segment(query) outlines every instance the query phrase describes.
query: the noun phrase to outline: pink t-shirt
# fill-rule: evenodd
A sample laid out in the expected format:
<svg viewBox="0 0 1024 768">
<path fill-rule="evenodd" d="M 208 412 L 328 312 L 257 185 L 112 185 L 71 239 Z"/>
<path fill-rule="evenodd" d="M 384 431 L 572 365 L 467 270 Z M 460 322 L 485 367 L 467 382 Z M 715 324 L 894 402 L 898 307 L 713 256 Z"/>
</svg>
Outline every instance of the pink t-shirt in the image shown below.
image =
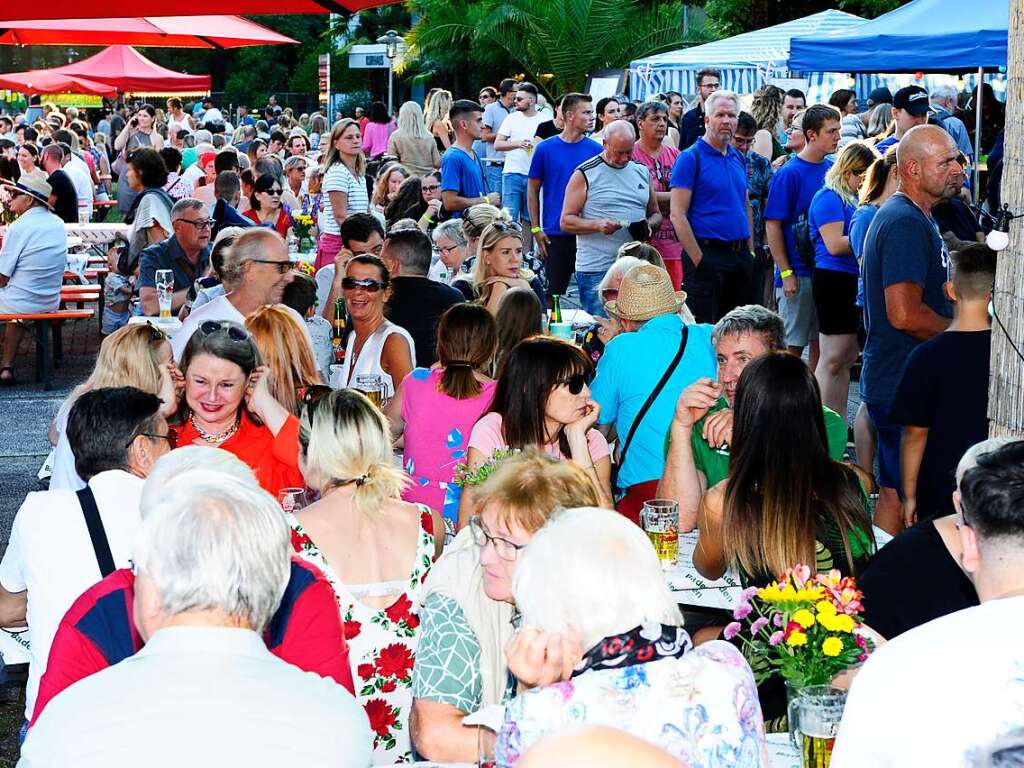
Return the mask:
<svg viewBox="0 0 1024 768">
<path fill-rule="evenodd" d="M 457 520 L 461 488 L 450 484 L 456 464 L 465 462 L 468 449 L 468 440 L 474 424 L 490 406 L 496 385 L 494 381 L 483 382 L 480 394 L 473 398 L 456 400 L 438 389 L 442 374 L 438 369 L 416 368 L 402 381 L 402 417 L 405 422 L 404 441 L 404 458 L 406 471 L 413 481 L 402 496 L 405 501 L 425 504 L 453 521 Z"/>
<path fill-rule="evenodd" d="M 641 149 L 639 143 L 634 146 L 632 159 L 648 167 L 652 186 L 656 192 L 670 192 L 669 185 L 673 166 L 679 154 L 679 149 L 663 144 L 661 151 L 657 158 L 653 158 Z M 669 216 L 664 215 L 659 229 L 653 233 L 651 243 L 666 261 L 681 259 L 682 246 L 677 237 Z"/>
<path fill-rule="evenodd" d="M 391 126 L 387 124 L 374 123 L 373 121 L 367 123 L 363 131 L 363 149 L 368 159 L 372 159 L 386 152 L 388 140 L 391 132 Z"/>
<path fill-rule="evenodd" d="M 508 447 L 502 432 L 502 415 L 493 412 L 488 413 L 479 420 L 473 428 L 469 441 L 469 448 L 478 449 L 488 460 L 496 449 Z M 592 461 L 596 462 L 610 454 L 609 446 L 603 435 L 596 429 L 590 429 L 587 434 L 588 446 Z M 544 446 L 544 452 L 556 458 L 564 459 L 569 457 L 563 456 L 557 442 Z"/>
</svg>

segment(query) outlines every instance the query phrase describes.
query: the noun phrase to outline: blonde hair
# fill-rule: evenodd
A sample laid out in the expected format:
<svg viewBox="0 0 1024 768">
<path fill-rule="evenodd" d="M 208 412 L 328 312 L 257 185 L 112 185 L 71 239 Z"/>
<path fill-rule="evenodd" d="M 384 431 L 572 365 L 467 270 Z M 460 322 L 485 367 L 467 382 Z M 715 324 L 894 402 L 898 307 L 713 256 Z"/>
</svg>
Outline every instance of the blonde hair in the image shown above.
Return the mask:
<svg viewBox="0 0 1024 768">
<path fill-rule="evenodd" d="M 389 500 L 399 498 L 402 490 L 410 481 L 407 475 L 395 466 L 387 421 L 382 412 L 361 393 L 351 388 L 331 392 L 303 411 L 299 439 L 305 462 L 305 474 L 308 482 L 324 492 L 331 488 L 355 483 L 356 489 L 352 502 L 357 512 L 373 516 Z"/>
<path fill-rule="evenodd" d="M 439 120 L 443 123 L 447 131 L 451 133 L 452 128 L 449 118 L 449 113 L 453 102 L 452 95 L 449 91 L 442 89 L 438 89 L 430 98 L 426 106 L 424 124 L 427 132 L 433 135 L 433 127 Z"/>
<path fill-rule="evenodd" d="M 767 130 L 774 133 L 777 126 L 780 121 L 784 98 L 784 92 L 775 85 L 768 84 L 759 89 L 754 93 L 751 108 L 751 113 L 755 120 L 759 130 Z"/>
<path fill-rule="evenodd" d="M 155 395 L 160 389 L 161 376 L 156 356 L 162 344 L 167 344 L 167 338 L 158 330 L 149 324 L 125 325 L 105 338 L 100 347 L 94 368 L 89 377 L 72 391 L 68 398 L 69 403 L 75 402 L 82 394 L 99 388 L 131 386 Z"/>
<path fill-rule="evenodd" d="M 375 183 L 371 200 L 372 203 L 381 207 L 386 207 L 389 202 L 388 195 L 388 189 L 391 175 L 396 172 L 400 172 L 404 175 L 404 179 L 409 179 L 412 175 L 408 168 L 398 162 L 394 162 L 386 166 L 379 174 Z"/>
<path fill-rule="evenodd" d="M 322 170 L 325 174 L 333 164 L 342 162 L 341 154 L 334 145 L 349 127 L 355 126 L 361 132 L 358 121 L 350 118 L 344 118 L 335 123 L 328 139 L 326 151 L 322 150 L 324 155 Z M 357 178 L 365 177 L 367 162 L 364 153 L 360 150 L 356 157 L 353 173 Z"/>
<path fill-rule="evenodd" d="M 878 156 L 877 152 L 870 146 L 862 142 L 851 142 L 841 149 L 834 163 L 825 175 L 824 186 L 836 193 L 845 204 L 855 207 L 858 203 L 858 193 L 850 185 L 847 177 L 851 172 L 863 176 Z"/>
<path fill-rule="evenodd" d="M 478 513 L 491 503 L 499 506 L 499 517 L 506 525 L 514 523 L 528 532 L 536 532 L 559 510 L 575 507 L 598 507 L 599 501 L 594 483 L 583 469 L 576 463 L 554 459 L 535 447 L 528 447 L 517 454 L 501 461 L 482 484 L 473 488 L 471 499 Z"/>
<path fill-rule="evenodd" d="M 461 220 L 463 233 L 467 240 L 478 239 L 486 228 L 496 221 L 511 223 L 511 217 L 507 212 L 488 203 L 479 203 L 466 209 Z"/>
<path fill-rule="evenodd" d="M 485 256 L 485 251 L 490 252 L 503 240 L 507 238 L 514 238 L 523 246 L 523 236 L 521 231 L 503 222 L 495 222 L 488 226 L 483 232 L 479 240 L 476 261 L 472 279 L 474 289 L 478 302 L 485 306 L 488 304 L 493 286 L 486 281 L 495 275 Z M 528 281 L 533 278 L 533 274 L 527 270 L 520 269 L 519 277 Z"/>
<path fill-rule="evenodd" d="M 257 347 L 261 358 L 269 368 L 268 385 L 271 394 L 286 410 L 299 416 L 298 389 L 322 383 L 317 367 L 304 332 L 289 310 L 282 305 L 267 305 L 259 308 L 245 319 L 245 325 Z"/>
<path fill-rule="evenodd" d="M 396 133 L 400 133 L 402 137 L 406 137 L 419 140 L 424 139 L 433 139 L 426 127 L 424 114 L 422 109 L 416 101 L 408 101 L 401 105 L 398 116 Z"/>
</svg>

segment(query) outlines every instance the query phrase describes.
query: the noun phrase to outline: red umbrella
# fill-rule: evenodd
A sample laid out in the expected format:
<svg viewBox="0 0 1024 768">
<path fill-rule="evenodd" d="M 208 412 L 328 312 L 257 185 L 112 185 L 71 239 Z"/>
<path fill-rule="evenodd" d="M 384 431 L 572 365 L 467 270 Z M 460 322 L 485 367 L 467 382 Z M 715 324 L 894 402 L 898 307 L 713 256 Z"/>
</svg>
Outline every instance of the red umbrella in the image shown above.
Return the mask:
<svg viewBox="0 0 1024 768">
<path fill-rule="evenodd" d="M 238 16 L 164 17 L 104 18 L 100 19 L 50 19 L 0 22 L 0 44 L 23 45 L 131 45 L 157 47 L 199 48 L 230 48 L 270 44 L 289 44 L 297 41 Z"/>
<path fill-rule="evenodd" d="M 8 89 L 27 94 L 48 93 L 77 93 L 107 96 L 115 96 L 117 92 L 116 87 L 85 78 L 58 74 L 48 70 L 34 70 L 18 73 L 12 73 L 0 75 L 0 88 Z"/>
<path fill-rule="evenodd" d="M 140 12 L 165 13 L 168 8 L 163 0 L 158 5 L 152 0 L 106 0 L 100 3 L 90 3 L 79 0 L 54 0 L 37 6 L 33 4 L 7 3 L 0 13 L 2 20 L 95 18 L 114 17 L 136 18 Z M 347 14 L 351 12 L 395 3 L 400 0 L 218 0 L 215 9 L 225 14 L 250 15 L 341 13 Z M 180 15 L 191 16 L 208 15 L 213 8 L 208 0 L 177 0 L 172 7 Z"/>
<path fill-rule="evenodd" d="M 177 72 L 155 64 L 130 46 L 116 45 L 107 48 L 92 56 L 70 64 L 45 70 L 50 73 L 94 80 L 115 87 L 118 92 L 153 92 L 164 93 L 183 92 L 191 93 L 208 92 L 211 87 L 210 75 L 191 75 Z"/>
</svg>

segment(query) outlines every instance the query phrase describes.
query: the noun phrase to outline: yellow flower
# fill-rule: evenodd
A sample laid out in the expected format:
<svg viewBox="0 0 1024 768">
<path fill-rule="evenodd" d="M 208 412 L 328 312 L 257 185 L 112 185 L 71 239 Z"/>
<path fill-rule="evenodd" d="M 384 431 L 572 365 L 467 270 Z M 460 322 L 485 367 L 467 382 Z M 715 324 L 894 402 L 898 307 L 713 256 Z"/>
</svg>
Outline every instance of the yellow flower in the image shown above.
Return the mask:
<svg viewBox="0 0 1024 768">
<path fill-rule="evenodd" d="M 758 595 L 759 598 L 767 602 L 773 603 L 778 602 L 781 598 L 780 590 L 777 584 L 774 582 L 767 587 L 759 590 Z"/>
<path fill-rule="evenodd" d="M 785 587 L 781 589 L 780 600 L 789 602 L 797 600 L 797 593 L 793 586 L 787 583 Z"/>
<path fill-rule="evenodd" d="M 855 623 L 852 617 L 845 614 L 840 614 L 835 617 L 834 623 L 835 631 L 849 633 L 853 631 L 855 627 Z"/>
<path fill-rule="evenodd" d="M 800 601 L 815 602 L 821 599 L 824 590 L 820 587 L 806 586 L 797 591 L 796 595 L 796 599 Z"/>
<path fill-rule="evenodd" d="M 815 607 L 819 614 L 829 614 L 834 616 L 836 613 L 836 609 L 833 603 L 827 600 L 820 600 Z"/>
<path fill-rule="evenodd" d="M 822 650 L 825 655 L 831 657 L 837 656 L 843 651 L 843 643 L 841 639 L 834 637 L 828 637 L 822 644 Z"/>
<path fill-rule="evenodd" d="M 808 609 L 800 609 L 793 614 L 792 620 L 801 625 L 805 629 L 810 628 L 815 622 L 814 616 Z"/>
<path fill-rule="evenodd" d="M 786 640 L 786 644 L 792 647 L 801 646 L 805 646 L 807 642 L 807 636 L 804 632 L 793 631 Z"/>
<path fill-rule="evenodd" d="M 817 617 L 818 622 L 828 631 L 831 632 L 839 631 L 836 626 L 836 618 L 835 614 L 823 613 L 819 613 Z"/>
</svg>

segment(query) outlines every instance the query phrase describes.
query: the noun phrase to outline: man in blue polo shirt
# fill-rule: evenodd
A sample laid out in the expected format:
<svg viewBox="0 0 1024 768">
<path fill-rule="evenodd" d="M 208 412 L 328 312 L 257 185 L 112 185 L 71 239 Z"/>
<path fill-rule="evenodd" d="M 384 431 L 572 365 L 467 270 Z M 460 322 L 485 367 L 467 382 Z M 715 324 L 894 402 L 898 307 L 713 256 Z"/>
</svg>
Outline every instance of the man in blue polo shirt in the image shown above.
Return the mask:
<svg viewBox="0 0 1024 768">
<path fill-rule="evenodd" d="M 171 211 L 173 234 L 165 240 L 152 244 L 140 253 L 137 287 L 143 315 L 156 316 L 159 312 L 159 302 L 155 280 L 155 271 L 168 269 L 173 271 L 174 289 L 172 304 L 172 312 L 176 313 L 189 297 L 194 288 L 195 281 L 204 275 L 208 267 L 210 258 L 210 242 L 213 220 L 206 214 L 206 204 L 193 198 L 186 198 L 176 202 Z"/>
<path fill-rule="evenodd" d="M 798 155 L 785 163 L 772 177 L 764 212 L 767 242 L 776 266 L 775 283 L 780 315 L 784 322 L 787 349 L 798 357 L 809 344 L 809 367 L 813 371 L 817 363 L 819 350 L 818 339 L 819 332 L 812 287 L 814 264 L 814 251 L 807 219 L 811 202 L 818 190 L 823 187 L 825 175 L 832 164 L 826 157 L 836 151 L 840 137 L 840 112 L 833 107 L 816 103 L 803 113 L 801 129 L 807 143 Z"/>
<path fill-rule="evenodd" d="M 588 94 L 570 93 L 563 98 L 561 105 L 564 125 L 562 132 L 539 143 L 534 151 L 529 171 L 528 190 L 528 202 L 531 230 L 541 255 L 546 261 L 550 295 L 564 295 L 575 268 L 576 248 L 576 236 L 561 231 L 560 220 L 566 189 L 574 170 L 583 162 L 601 153 L 602 146 L 584 135 L 594 128 L 595 116 L 592 97 Z M 541 198 L 543 202 L 543 218 L 541 219 Z"/>
<path fill-rule="evenodd" d="M 454 102 L 448 115 L 456 136 L 454 143 L 444 152 L 441 164 L 441 189 L 444 208 L 451 213 L 453 218 L 461 218 L 464 210 L 478 203 L 498 204 L 500 197 L 496 192 L 488 194 L 483 170 L 479 159 L 472 148 L 473 142 L 481 137 L 483 128 L 482 107 L 474 101 L 462 99 Z"/>
<path fill-rule="evenodd" d="M 743 157 L 731 144 L 737 125 L 740 108 L 738 96 L 734 92 L 720 90 L 709 95 L 705 103 L 705 134 L 678 157 L 672 171 L 670 214 L 677 236 L 684 248 L 684 283 L 688 296 L 687 303 L 699 323 L 714 323 L 734 307 L 752 302 L 751 212 L 747 192 L 747 176 Z"/>
</svg>

